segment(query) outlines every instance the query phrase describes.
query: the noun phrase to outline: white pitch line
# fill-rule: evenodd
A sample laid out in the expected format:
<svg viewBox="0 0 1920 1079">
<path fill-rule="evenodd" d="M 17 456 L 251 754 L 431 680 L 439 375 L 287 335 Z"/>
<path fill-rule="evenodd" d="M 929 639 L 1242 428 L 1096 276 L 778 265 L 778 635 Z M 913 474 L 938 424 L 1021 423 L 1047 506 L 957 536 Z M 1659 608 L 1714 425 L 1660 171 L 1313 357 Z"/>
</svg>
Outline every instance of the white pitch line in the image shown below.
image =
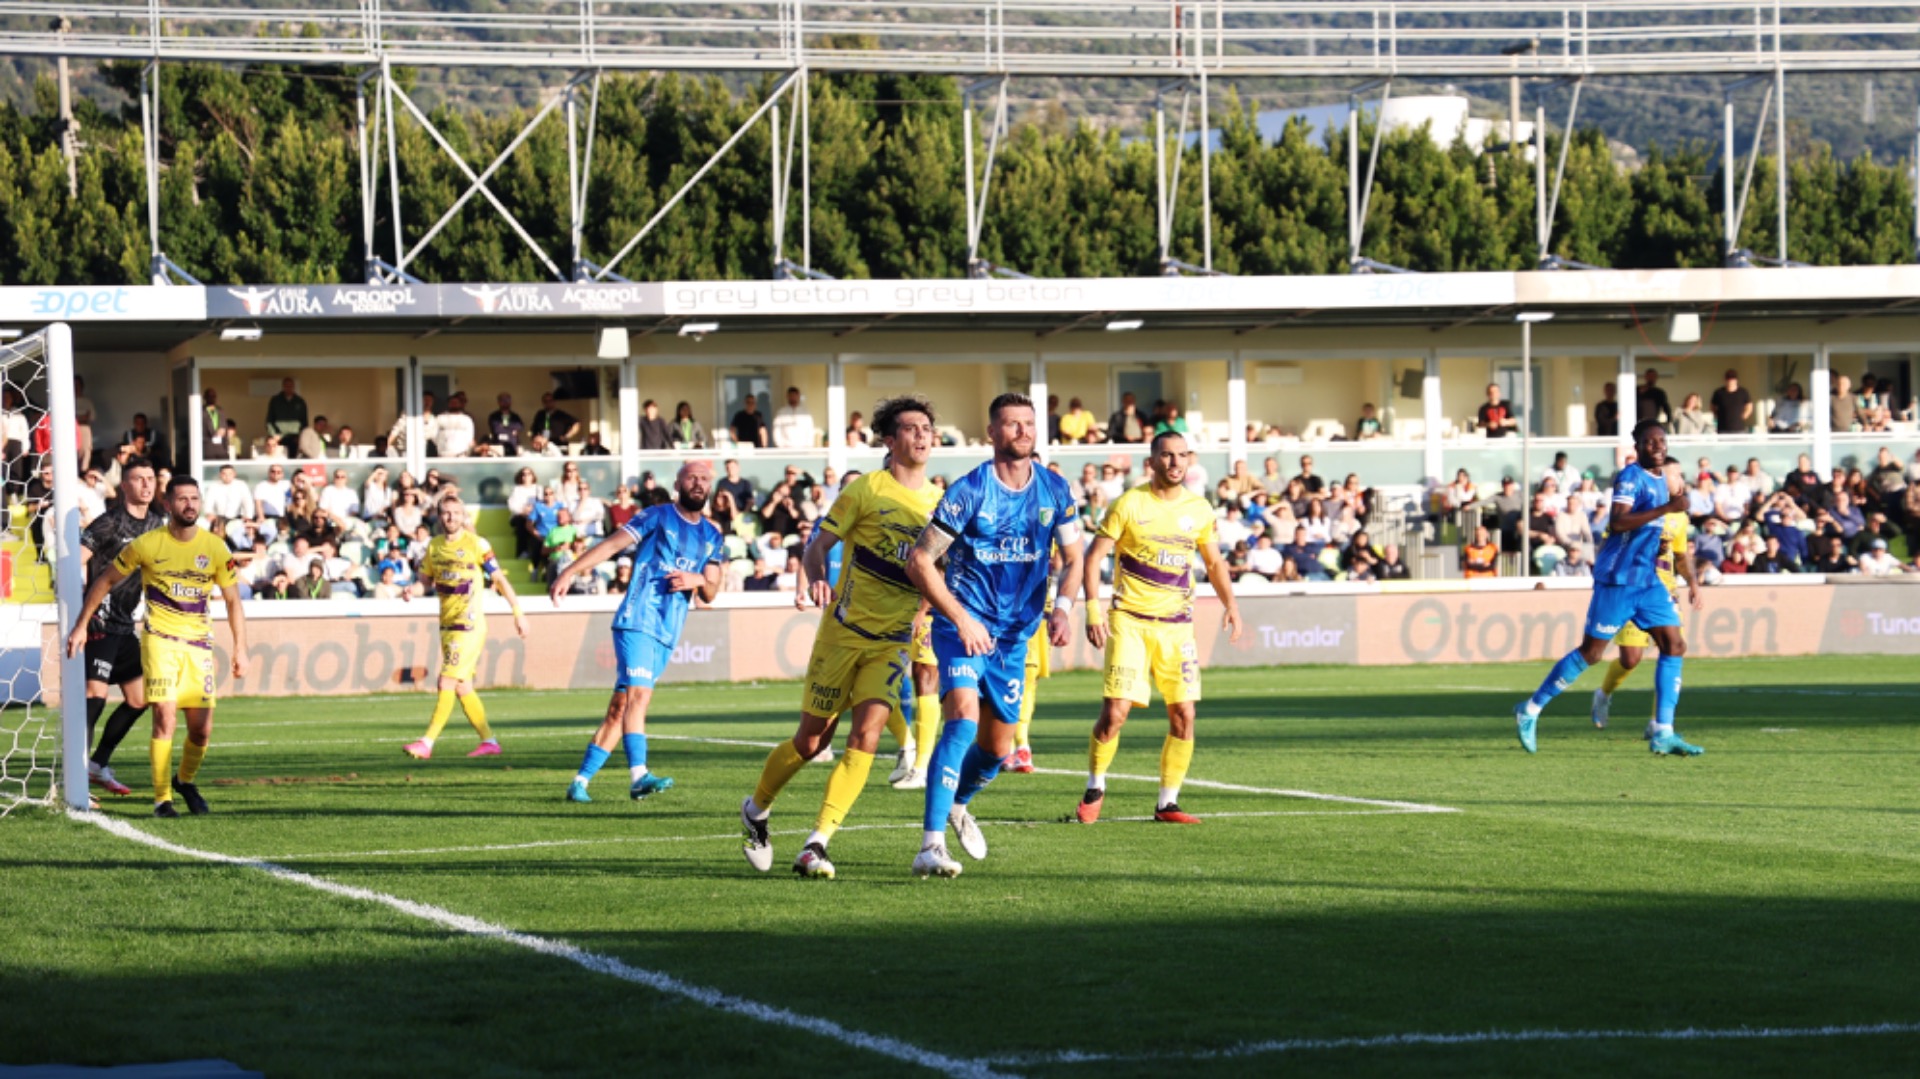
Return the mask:
<svg viewBox="0 0 1920 1079">
<path fill-rule="evenodd" d="M 1091 1063 L 1126 1063 L 1165 1060 L 1217 1060 L 1288 1052 L 1513 1043 L 1637 1040 L 1682 1041 L 1748 1040 L 1846 1037 L 1920 1033 L 1920 1023 L 1881 1023 L 1798 1028 L 1744 1027 L 1721 1029 L 1684 1028 L 1665 1030 L 1552 1030 L 1486 1031 L 1455 1034 L 1411 1033 L 1367 1037 L 1286 1039 L 1245 1043 L 1221 1049 L 1133 1054 L 1090 1052 L 1073 1050 L 985 1057 L 983 1063 L 1007 1067 Z"/>
<path fill-rule="evenodd" d="M 318 852 L 244 856 L 244 860 L 267 862 L 501 852 L 566 847 L 663 843 L 738 841 L 742 834 L 734 832 L 694 836 L 633 836 L 608 838 L 530 841 L 522 843 L 338 852 Z M 1315 810 L 1230 812 L 1195 814 L 1203 819 L 1399 815 L 1428 812 L 1424 810 L 1379 809 L 1375 810 Z M 1047 820 L 978 820 L 982 826 L 1027 827 L 1070 824 L 1078 825 L 1077 821 Z M 922 824 L 916 823 L 867 824 L 844 826 L 838 832 L 898 830 L 921 830 Z M 809 828 L 770 830 L 770 836 L 799 836 L 812 834 Z M 1152 816 L 1104 817 L 1108 822 L 1148 822 L 1154 820 Z"/>
<path fill-rule="evenodd" d="M 1376 806 L 1412 813 L 1460 813 L 1458 808 L 1428 804 L 1347 796 L 1300 790 L 1259 787 L 1190 778 L 1184 780 L 1184 786 L 1343 803 Z M 1106 778 L 1158 783 L 1158 776 L 1149 776 L 1108 773 Z M 1062 769 L 1035 768 L 1037 774 L 1080 776 L 1082 772 Z"/>
<path fill-rule="evenodd" d="M 809 1033 L 854 1048 L 955 1076 L 988 1079 L 1002 1075 L 984 1062 L 955 1058 L 893 1038 L 850 1029 L 830 1020 L 802 1014 L 690 983 L 665 973 L 632 966 L 616 958 L 591 952 L 562 941 L 523 933 L 438 907 L 359 887 L 342 884 L 260 860 L 247 859 L 181 846 L 99 813 L 70 811 L 72 817 L 94 824 L 113 835 L 190 859 L 259 870 L 273 877 L 336 896 L 373 903 L 456 932 L 518 946 L 540 954 L 567 960 L 585 969 L 692 1001 L 715 1010 Z"/>
</svg>

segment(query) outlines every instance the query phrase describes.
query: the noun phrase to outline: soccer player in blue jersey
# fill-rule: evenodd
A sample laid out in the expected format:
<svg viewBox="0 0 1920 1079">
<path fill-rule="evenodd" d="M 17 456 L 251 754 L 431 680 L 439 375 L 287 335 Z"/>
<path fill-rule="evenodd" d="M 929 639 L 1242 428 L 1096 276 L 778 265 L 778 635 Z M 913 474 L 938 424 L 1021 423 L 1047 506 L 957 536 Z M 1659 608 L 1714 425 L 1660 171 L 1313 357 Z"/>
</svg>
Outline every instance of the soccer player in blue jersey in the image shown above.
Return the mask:
<svg viewBox="0 0 1920 1079">
<path fill-rule="evenodd" d="M 988 848 L 969 807 L 974 796 L 995 777 L 1012 750 L 1024 692 L 1026 644 L 1040 625 L 1049 596 L 1055 598 L 1047 633 L 1054 648 L 1068 645 L 1072 602 L 1068 593 L 1080 580 L 1083 552 L 1075 503 L 1066 481 L 1035 463 L 1037 420 L 1031 399 L 1012 393 L 999 396 L 990 405 L 988 435 L 994 456 L 952 484 L 908 557 L 907 573 L 933 609 L 931 640 L 939 670 L 944 726 L 929 765 L 922 846 L 911 867 L 917 876 L 957 877 L 962 866 L 947 853 L 944 830 L 951 822 L 970 857 L 984 859 Z M 1051 577 L 1050 549 L 1057 541 L 1062 557 L 1059 573 Z"/>
<path fill-rule="evenodd" d="M 1655 755 L 1696 756 L 1703 752 L 1674 733 L 1673 722 L 1681 685 L 1685 647 L 1677 604 L 1659 575 L 1664 517 L 1688 510 L 1685 491 L 1676 493 L 1665 472 L 1667 435 L 1660 423 L 1649 420 L 1638 423 L 1633 432 L 1637 458 L 1620 471 L 1612 489 L 1609 531 L 1593 567 L 1594 586 L 1581 645 L 1560 659 L 1535 694 L 1514 708 L 1518 740 L 1528 753 L 1536 752 L 1536 724 L 1542 708 L 1602 657 L 1607 644 L 1630 622 L 1648 634 L 1661 655 L 1656 664 L 1656 716 L 1650 745 Z"/>
<path fill-rule="evenodd" d="M 645 715 L 657 678 L 664 672 L 681 635 L 694 592 L 709 602 L 719 593 L 725 553 L 721 531 L 703 512 L 714 477 L 709 462 L 699 461 L 683 464 L 675 480 L 675 501 L 650 507 L 560 571 L 549 592 L 557 607 L 575 577 L 633 547 L 633 580 L 612 622 L 617 679 L 607 711 L 565 796 L 569 802 L 589 802 L 588 784 L 608 758 L 616 742 L 624 747 L 630 774 L 630 797 L 637 800 L 673 787 L 673 779 L 648 771 Z"/>
</svg>

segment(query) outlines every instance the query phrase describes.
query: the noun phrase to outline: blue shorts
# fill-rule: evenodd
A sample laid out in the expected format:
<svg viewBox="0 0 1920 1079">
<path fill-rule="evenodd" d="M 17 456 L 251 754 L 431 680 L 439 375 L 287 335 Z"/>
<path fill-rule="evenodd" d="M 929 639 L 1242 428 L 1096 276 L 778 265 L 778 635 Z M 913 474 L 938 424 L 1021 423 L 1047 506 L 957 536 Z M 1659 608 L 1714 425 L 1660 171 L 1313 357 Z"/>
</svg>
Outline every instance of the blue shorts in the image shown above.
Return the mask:
<svg viewBox="0 0 1920 1079">
<path fill-rule="evenodd" d="M 993 652 L 979 656 L 968 656 L 953 624 L 938 616 L 933 621 L 931 641 L 940 676 L 940 690 L 942 697 L 956 688 L 976 691 L 994 717 L 1005 723 L 1017 723 L 1025 690 L 1025 659 L 1029 634 L 997 640 Z"/>
<path fill-rule="evenodd" d="M 665 671 L 673 651 L 673 646 L 659 641 L 646 633 L 615 628 L 613 632 L 616 679 L 614 687 L 616 691 L 632 688 L 653 688 L 657 680 Z"/>
<path fill-rule="evenodd" d="M 1671 594 L 1664 584 L 1656 582 L 1642 586 L 1607 585 L 1595 583 L 1584 630 L 1587 636 L 1611 641 L 1629 621 L 1642 630 L 1681 625 L 1679 612 Z"/>
</svg>

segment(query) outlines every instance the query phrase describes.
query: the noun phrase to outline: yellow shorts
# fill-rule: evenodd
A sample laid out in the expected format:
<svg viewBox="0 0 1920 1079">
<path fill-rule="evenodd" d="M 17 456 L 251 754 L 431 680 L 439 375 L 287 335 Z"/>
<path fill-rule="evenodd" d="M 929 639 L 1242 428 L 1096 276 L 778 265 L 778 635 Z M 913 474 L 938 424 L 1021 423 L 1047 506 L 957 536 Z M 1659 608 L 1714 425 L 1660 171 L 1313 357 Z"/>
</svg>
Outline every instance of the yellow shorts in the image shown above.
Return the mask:
<svg viewBox="0 0 1920 1079">
<path fill-rule="evenodd" d="M 811 654 L 802 697 L 802 712 L 829 719 L 861 702 L 875 699 L 893 705 L 899 698 L 901 681 L 906 677 L 908 665 L 901 642 L 869 640 L 839 626 L 830 615 L 823 619 Z"/>
<path fill-rule="evenodd" d="M 1655 646 L 1650 635 L 1631 621 L 1627 621 L 1612 642 L 1618 647 L 1643 649 Z M 1683 627 L 1675 626 L 1676 632 L 1683 632 Z"/>
<path fill-rule="evenodd" d="M 1040 627 L 1028 643 L 1025 659 L 1025 675 L 1028 681 L 1050 677 L 1050 645 L 1048 637 L 1048 621 L 1043 618 Z"/>
<path fill-rule="evenodd" d="M 930 640 L 931 616 L 917 623 L 908 651 L 911 663 L 937 668 L 937 661 L 932 649 Z"/>
<path fill-rule="evenodd" d="M 1169 623 L 1138 619 L 1116 609 L 1108 613 L 1109 635 L 1105 651 L 1103 697 L 1128 700 L 1141 705 L 1149 704 L 1152 690 L 1156 686 L 1167 704 L 1174 704 L 1201 700 L 1200 667 L 1191 623 Z"/>
<path fill-rule="evenodd" d="M 212 645 L 201 646 L 159 636 L 149 631 L 142 639 L 141 648 L 143 674 L 148 700 L 153 703 L 169 703 L 185 708 L 212 708 L 215 703 L 215 665 Z"/>
<path fill-rule="evenodd" d="M 478 631 L 464 630 L 443 630 L 440 635 L 442 665 L 441 676 L 460 682 L 472 681 L 484 650 L 486 635 L 483 629 Z"/>
</svg>

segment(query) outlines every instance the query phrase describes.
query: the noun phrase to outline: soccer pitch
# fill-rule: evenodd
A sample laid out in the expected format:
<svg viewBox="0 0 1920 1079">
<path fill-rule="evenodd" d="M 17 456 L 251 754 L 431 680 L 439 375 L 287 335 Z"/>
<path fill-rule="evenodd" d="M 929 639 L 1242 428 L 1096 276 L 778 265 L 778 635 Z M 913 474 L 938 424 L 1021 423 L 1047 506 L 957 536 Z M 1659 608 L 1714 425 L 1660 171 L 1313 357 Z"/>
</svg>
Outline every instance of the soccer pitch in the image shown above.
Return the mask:
<svg viewBox="0 0 1920 1079">
<path fill-rule="evenodd" d="M 1602 732 L 1585 717 L 1595 671 L 1547 710 L 1536 757 L 1516 745 L 1509 711 L 1546 666 L 1210 670 L 1185 808 L 1210 819 L 1189 827 L 1151 824 L 1162 712 L 1134 712 L 1098 826 L 1070 824 L 1100 685 L 1085 672 L 1043 682 L 1034 734 L 1039 775 L 1002 775 L 975 803 L 993 849 L 955 881 L 912 879 L 921 796 L 886 788 L 891 741 L 833 851 L 838 881 L 801 881 L 786 870 L 816 812 L 827 767 L 806 768 L 774 807 L 775 872 L 756 875 L 740 856 L 736 816 L 771 743 L 792 733 L 795 685 L 663 687 L 652 708 L 652 766 L 678 786 L 641 804 L 628 801 L 618 752 L 583 807 L 560 799 L 606 701 L 603 693 L 488 693 L 505 756 L 468 762 L 472 736 L 457 714 L 431 763 L 400 755 L 425 722 L 428 696 L 224 702 L 201 782 L 214 814 L 165 822 L 149 817 L 142 739 L 130 738 L 117 763 L 137 795 L 106 802 L 107 826 L 43 812 L 0 820 L 0 1066 L 225 1058 L 269 1074 L 903 1074 L 913 1063 L 956 1075 L 1481 1074 L 1506 1072 L 1916 1075 L 1920 1063 L 1920 659 L 1826 657 L 1690 663 L 1679 728 L 1707 750 L 1696 760 L 1652 758 L 1638 737 L 1651 704 L 1651 669 L 1636 673 Z M 133 831 L 199 851 L 272 864 L 221 864 L 138 841 Z"/>
</svg>

